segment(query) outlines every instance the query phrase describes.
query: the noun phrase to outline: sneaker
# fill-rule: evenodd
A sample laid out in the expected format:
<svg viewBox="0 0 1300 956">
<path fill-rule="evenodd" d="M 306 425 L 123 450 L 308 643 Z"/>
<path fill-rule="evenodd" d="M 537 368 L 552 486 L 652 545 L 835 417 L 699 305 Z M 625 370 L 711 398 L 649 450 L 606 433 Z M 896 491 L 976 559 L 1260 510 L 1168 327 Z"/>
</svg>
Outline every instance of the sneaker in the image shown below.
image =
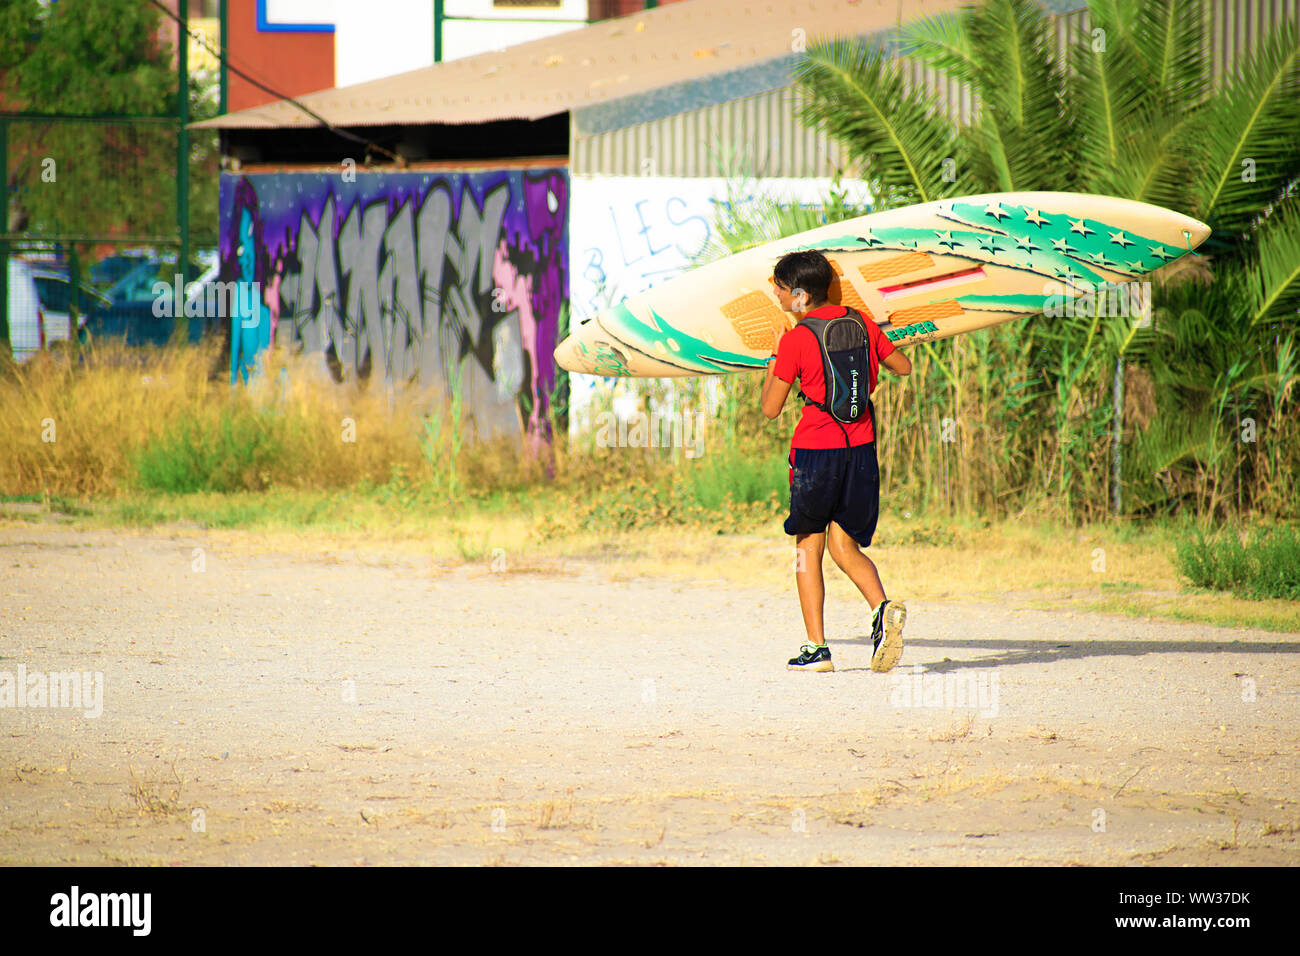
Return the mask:
<svg viewBox="0 0 1300 956">
<path fill-rule="evenodd" d="M 871 669 L 876 672 L 887 672 L 895 666 L 903 654 L 902 630 L 906 620 L 906 608 L 902 602 L 885 600 L 875 611 L 872 628 L 873 654 L 871 662 Z"/>
<path fill-rule="evenodd" d="M 832 672 L 834 668 L 831 658 L 831 654 L 827 645 L 819 645 L 807 644 L 802 646 L 800 655 L 790 660 L 787 665 L 787 670 L 799 670 L 819 672 Z"/>
</svg>

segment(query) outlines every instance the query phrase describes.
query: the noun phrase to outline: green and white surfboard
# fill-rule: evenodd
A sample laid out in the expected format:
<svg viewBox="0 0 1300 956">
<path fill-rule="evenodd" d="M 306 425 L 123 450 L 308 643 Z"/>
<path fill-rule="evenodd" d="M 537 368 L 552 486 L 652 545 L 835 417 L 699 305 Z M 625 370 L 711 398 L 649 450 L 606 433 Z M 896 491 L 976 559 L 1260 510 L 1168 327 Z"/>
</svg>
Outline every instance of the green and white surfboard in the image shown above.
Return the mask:
<svg viewBox="0 0 1300 956">
<path fill-rule="evenodd" d="M 778 240 L 701 267 L 627 299 L 578 325 L 554 352 L 558 364 L 569 371 L 602 376 L 661 377 L 727 373 L 761 368 L 771 351 L 774 332 L 791 327 L 798 317 L 781 312 L 770 282 L 774 263 L 787 252 L 812 248 L 826 253 L 836 273 L 830 301 L 855 307 L 900 346 L 939 339 L 1021 318 L 1056 311 L 1063 300 L 1086 294 L 1105 294 L 1125 304 L 1138 300 L 1123 291 L 1153 271 L 1195 250 L 1209 236 L 1209 227 L 1193 218 L 1145 203 L 1110 197 L 1068 193 L 1024 192 L 947 199 L 856 218 Z"/>
</svg>

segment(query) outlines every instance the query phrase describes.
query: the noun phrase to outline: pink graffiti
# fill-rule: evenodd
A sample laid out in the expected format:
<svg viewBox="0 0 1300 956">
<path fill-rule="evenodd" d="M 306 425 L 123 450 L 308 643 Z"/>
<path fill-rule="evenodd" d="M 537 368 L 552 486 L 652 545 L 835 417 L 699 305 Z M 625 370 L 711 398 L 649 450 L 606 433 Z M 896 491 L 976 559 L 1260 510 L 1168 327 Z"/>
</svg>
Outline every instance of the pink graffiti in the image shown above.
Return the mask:
<svg viewBox="0 0 1300 956">
<path fill-rule="evenodd" d="M 526 447 L 534 455 L 550 448 L 546 439 L 547 431 L 542 416 L 539 385 L 541 364 L 537 351 L 538 327 L 532 304 L 533 288 L 533 276 L 520 274 L 509 261 L 507 243 L 503 239 L 497 246 L 493 262 L 492 275 L 496 298 L 506 310 L 518 310 L 523 348 L 529 358 L 530 378 L 530 393 L 534 398 L 526 431 Z"/>
<path fill-rule="evenodd" d="M 276 257 L 275 273 L 264 292 L 264 301 L 270 316 L 270 346 L 274 348 L 281 303 L 279 291 L 284 272 L 284 263 L 282 257 Z"/>
</svg>

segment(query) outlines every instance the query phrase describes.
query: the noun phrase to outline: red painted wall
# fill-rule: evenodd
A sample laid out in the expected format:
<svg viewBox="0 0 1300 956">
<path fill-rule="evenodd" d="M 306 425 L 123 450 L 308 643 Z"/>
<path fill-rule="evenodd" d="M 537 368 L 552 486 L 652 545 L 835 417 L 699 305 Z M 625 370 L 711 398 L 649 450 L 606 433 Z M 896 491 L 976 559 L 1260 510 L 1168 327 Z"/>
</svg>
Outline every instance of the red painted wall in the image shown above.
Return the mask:
<svg viewBox="0 0 1300 956">
<path fill-rule="evenodd" d="M 256 0 L 230 0 L 228 8 L 228 54 L 230 63 L 286 96 L 296 96 L 334 87 L 334 35 L 330 33 L 257 32 Z M 269 94 L 235 74 L 232 69 L 229 73 L 228 110 L 233 112 L 275 102 L 279 97 Z"/>
</svg>

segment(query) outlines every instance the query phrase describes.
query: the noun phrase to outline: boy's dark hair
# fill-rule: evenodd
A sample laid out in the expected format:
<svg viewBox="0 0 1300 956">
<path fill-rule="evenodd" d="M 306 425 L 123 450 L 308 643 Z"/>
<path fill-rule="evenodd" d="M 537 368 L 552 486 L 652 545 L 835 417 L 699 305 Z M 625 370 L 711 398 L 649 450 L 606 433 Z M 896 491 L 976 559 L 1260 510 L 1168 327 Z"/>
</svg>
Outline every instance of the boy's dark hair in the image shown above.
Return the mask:
<svg viewBox="0 0 1300 956">
<path fill-rule="evenodd" d="M 810 304 L 816 305 L 827 301 L 829 287 L 834 279 L 834 273 L 827 258 L 820 252 L 809 250 L 787 253 L 776 263 L 773 273 L 774 279 L 782 285 L 792 290 L 801 289 L 807 294 Z"/>
</svg>

